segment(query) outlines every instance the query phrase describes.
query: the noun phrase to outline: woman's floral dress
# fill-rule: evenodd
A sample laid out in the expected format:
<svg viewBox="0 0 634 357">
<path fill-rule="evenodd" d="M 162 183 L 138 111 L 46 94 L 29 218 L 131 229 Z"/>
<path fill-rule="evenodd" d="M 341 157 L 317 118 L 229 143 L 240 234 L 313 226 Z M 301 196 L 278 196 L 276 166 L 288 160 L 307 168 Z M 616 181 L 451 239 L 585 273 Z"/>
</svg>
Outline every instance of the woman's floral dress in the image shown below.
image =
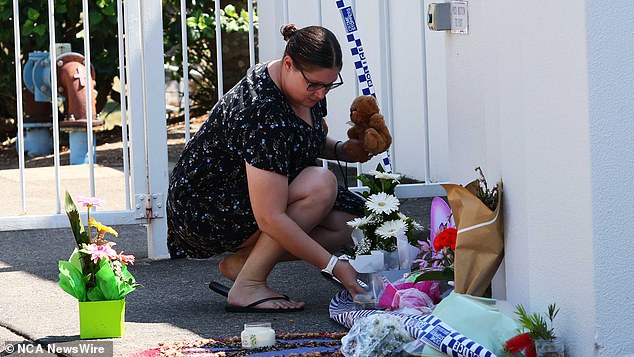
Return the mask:
<svg viewBox="0 0 634 357">
<path fill-rule="evenodd" d="M 326 113 L 325 100 L 312 108 L 313 123 L 312 127 L 295 114 L 269 75 L 266 64 L 258 64 L 248 71 L 246 76 L 231 89 L 214 107 L 208 119 L 186 146 L 170 177 L 167 207 L 168 229 L 168 248 L 173 258 L 185 255 L 197 258 L 205 258 L 235 249 L 258 229 L 250 204 L 246 175 L 245 161 L 255 167 L 287 176 L 290 182 L 306 167 L 315 165 L 318 154 L 322 152 L 326 141 L 322 120 Z M 349 191 L 340 189 L 335 208 L 358 215 L 363 215 L 363 201 Z"/>
</svg>

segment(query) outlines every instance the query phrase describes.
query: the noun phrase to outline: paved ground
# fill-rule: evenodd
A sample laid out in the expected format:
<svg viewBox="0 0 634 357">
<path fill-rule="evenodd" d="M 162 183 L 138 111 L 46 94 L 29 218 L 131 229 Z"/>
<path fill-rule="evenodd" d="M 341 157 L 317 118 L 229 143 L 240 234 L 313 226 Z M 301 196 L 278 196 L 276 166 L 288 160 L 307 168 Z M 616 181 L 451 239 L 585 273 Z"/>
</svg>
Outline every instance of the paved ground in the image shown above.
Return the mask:
<svg viewBox="0 0 634 357">
<path fill-rule="evenodd" d="M 224 298 L 211 292 L 206 285 L 212 279 L 223 280 L 216 268 L 220 257 L 204 260 L 148 261 L 147 256 L 144 225 L 115 227 L 120 234 L 116 247 L 141 258 L 130 270 L 144 287 L 129 295 L 127 299 L 125 334 L 123 338 L 113 339 L 115 356 L 127 356 L 142 350 L 155 347 L 161 342 L 172 342 L 239 335 L 245 322 L 270 321 L 277 332 L 340 331 L 344 329 L 328 318 L 328 302 L 339 289 L 321 277 L 317 269 L 302 262 L 281 263 L 270 276 L 270 285 L 294 298 L 308 302 L 306 310 L 300 313 L 286 314 L 233 314 L 224 312 Z M 0 232 L 0 346 L 7 341 L 33 341 L 42 344 L 77 341 L 79 329 L 77 302 L 57 286 L 57 260 L 68 258 L 74 245 L 70 229 L 52 229 L 4 232 Z M 424 225 L 428 224 L 430 199 L 404 200 L 402 207 L 404 213 L 414 217 Z M 5 172 L 0 179 L 14 174 Z M 46 183 L 41 181 L 42 189 L 47 188 Z M 7 188 L 7 183 L 0 183 L 1 187 Z M 42 171 L 43 177 L 52 177 Z"/>
</svg>

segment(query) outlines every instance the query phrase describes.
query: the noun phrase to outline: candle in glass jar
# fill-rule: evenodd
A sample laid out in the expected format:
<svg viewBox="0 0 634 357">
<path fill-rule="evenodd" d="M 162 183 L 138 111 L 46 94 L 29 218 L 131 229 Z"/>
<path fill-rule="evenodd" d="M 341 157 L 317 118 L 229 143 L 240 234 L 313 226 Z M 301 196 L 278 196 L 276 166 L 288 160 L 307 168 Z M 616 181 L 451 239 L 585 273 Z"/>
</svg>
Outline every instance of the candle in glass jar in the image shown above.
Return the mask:
<svg viewBox="0 0 634 357">
<path fill-rule="evenodd" d="M 252 348 L 272 346 L 275 344 L 275 331 L 271 327 L 271 323 L 261 322 L 256 322 L 252 323 L 248 323 L 244 325 L 244 329 L 241 334 L 242 348 Z"/>
</svg>

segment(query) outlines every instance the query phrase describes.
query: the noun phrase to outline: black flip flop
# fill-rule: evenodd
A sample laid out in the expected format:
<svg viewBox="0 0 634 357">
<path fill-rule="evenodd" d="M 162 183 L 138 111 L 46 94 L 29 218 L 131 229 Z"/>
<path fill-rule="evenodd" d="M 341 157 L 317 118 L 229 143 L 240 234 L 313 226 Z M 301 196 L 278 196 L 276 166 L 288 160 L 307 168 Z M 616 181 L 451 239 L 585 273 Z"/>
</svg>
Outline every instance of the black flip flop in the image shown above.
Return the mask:
<svg viewBox="0 0 634 357">
<path fill-rule="evenodd" d="M 270 301 L 277 300 L 281 300 L 290 301 L 289 297 L 284 295 L 285 296 L 279 296 L 264 298 L 256 301 L 246 306 L 225 305 L 225 311 L 229 312 L 240 313 L 281 313 L 296 312 L 303 311 L 305 307 L 291 308 L 257 308 L 256 306 L 265 302 Z"/>
<path fill-rule="evenodd" d="M 209 288 L 213 291 L 225 297 L 227 297 L 230 289 L 231 288 L 220 283 L 213 281 L 212 280 L 209 284 Z"/>
</svg>

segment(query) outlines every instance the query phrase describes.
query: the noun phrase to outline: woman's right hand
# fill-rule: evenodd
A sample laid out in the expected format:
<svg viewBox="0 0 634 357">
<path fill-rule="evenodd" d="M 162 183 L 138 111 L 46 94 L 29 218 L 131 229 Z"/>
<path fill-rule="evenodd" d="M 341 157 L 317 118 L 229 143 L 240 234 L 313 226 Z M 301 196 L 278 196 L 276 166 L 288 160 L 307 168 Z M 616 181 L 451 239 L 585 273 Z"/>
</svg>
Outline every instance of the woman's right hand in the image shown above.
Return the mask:
<svg viewBox="0 0 634 357">
<path fill-rule="evenodd" d="M 353 299 L 357 294 L 367 294 L 367 292 L 362 286 L 358 284 L 357 279 L 357 273 L 350 263 L 344 260 L 339 260 L 334 269 L 333 273 L 337 279 L 339 279 L 348 292 L 352 295 Z"/>
<path fill-rule="evenodd" d="M 358 162 L 362 163 L 367 161 L 373 156 L 364 149 L 364 145 L 363 141 L 355 139 L 349 139 L 343 143 L 343 150 L 345 154 L 344 161 L 351 162 Z"/>
</svg>

